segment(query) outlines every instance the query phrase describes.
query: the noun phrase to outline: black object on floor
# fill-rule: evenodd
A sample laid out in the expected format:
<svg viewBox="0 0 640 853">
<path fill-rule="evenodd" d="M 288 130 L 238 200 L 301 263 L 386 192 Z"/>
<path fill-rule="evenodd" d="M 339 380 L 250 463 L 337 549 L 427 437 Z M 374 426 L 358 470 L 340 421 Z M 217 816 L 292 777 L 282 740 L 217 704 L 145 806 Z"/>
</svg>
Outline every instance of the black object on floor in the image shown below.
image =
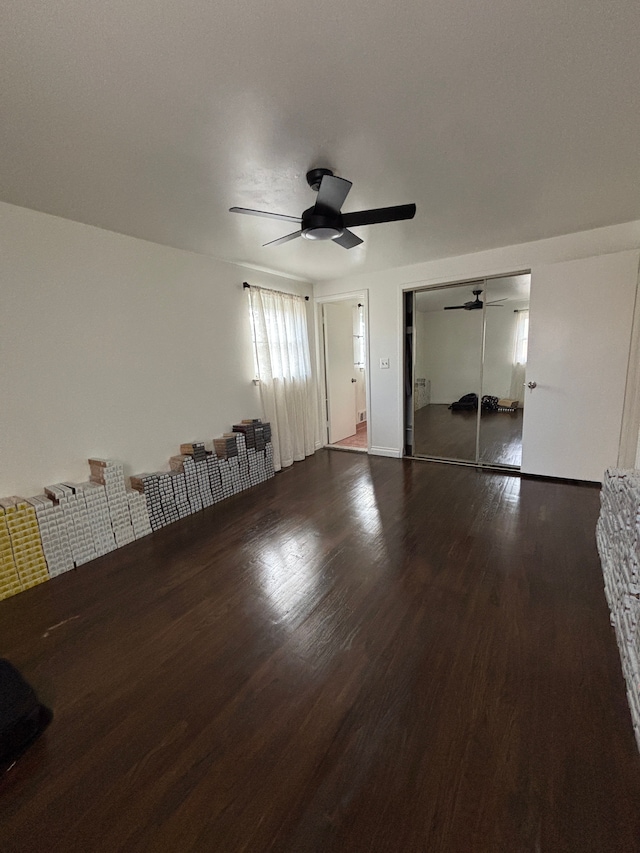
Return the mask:
<svg viewBox="0 0 640 853">
<path fill-rule="evenodd" d="M 474 393 L 470 393 L 462 396 L 459 400 L 452 403 L 448 408 L 454 411 L 464 411 L 477 410 L 478 406 L 478 396 Z"/>
<path fill-rule="evenodd" d="M 9 769 L 52 720 L 53 714 L 51 710 L 39 702 L 34 690 L 24 679 L 18 670 L 8 660 L 0 659 L 0 774 Z"/>
</svg>

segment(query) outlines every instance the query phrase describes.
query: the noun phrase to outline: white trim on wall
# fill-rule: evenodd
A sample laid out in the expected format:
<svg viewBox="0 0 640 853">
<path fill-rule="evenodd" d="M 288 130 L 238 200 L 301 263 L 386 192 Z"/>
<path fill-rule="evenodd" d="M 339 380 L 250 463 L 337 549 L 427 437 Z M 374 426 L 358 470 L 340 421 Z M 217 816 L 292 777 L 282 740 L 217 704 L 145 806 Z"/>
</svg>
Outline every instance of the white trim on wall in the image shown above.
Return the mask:
<svg viewBox="0 0 640 853">
<path fill-rule="evenodd" d="M 368 452 L 372 455 L 387 457 L 398 458 L 402 458 L 403 454 L 403 450 L 397 448 L 385 447 L 371 446 Z"/>
</svg>

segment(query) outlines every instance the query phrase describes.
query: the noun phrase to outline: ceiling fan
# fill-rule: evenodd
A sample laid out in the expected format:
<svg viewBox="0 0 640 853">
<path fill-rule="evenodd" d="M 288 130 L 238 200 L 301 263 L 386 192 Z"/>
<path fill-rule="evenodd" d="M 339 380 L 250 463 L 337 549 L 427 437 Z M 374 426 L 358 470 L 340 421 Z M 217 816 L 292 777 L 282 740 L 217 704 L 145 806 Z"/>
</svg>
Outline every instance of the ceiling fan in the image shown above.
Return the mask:
<svg viewBox="0 0 640 853">
<path fill-rule="evenodd" d="M 324 168 L 314 168 L 306 174 L 307 183 L 318 194 L 315 205 L 307 209 L 299 217 L 238 207 L 230 207 L 230 212 L 259 216 L 293 222 L 300 223 L 300 229 L 292 233 L 266 243 L 265 246 L 282 244 L 301 236 L 309 240 L 331 240 L 346 249 L 350 249 L 362 243 L 362 239 L 347 229 L 357 226 L 412 219 L 416 212 L 416 204 L 410 204 L 346 213 L 341 213 L 341 208 L 352 186 L 350 181 L 334 176 L 331 170 Z"/>
<path fill-rule="evenodd" d="M 460 309 L 469 310 L 482 310 L 484 303 L 479 298 L 483 291 L 480 289 L 472 291 L 476 300 L 468 301 L 461 305 L 445 306 L 443 310 L 456 310 Z M 501 303 L 505 301 L 507 297 L 485 303 L 487 307 L 504 307 Z"/>
</svg>

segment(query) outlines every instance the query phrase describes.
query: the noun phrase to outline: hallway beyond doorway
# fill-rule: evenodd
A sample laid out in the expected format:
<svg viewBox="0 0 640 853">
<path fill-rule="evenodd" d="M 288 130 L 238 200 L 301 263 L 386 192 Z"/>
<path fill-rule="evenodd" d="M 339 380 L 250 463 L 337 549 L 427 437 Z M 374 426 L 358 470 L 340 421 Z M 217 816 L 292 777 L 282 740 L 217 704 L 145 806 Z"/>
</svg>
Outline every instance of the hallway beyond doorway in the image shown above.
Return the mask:
<svg viewBox="0 0 640 853">
<path fill-rule="evenodd" d="M 356 427 L 356 433 L 352 435 L 331 444 L 330 447 L 335 447 L 367 451 L 368 449 L 367 421 L 358 423 Z"/>
</svg>

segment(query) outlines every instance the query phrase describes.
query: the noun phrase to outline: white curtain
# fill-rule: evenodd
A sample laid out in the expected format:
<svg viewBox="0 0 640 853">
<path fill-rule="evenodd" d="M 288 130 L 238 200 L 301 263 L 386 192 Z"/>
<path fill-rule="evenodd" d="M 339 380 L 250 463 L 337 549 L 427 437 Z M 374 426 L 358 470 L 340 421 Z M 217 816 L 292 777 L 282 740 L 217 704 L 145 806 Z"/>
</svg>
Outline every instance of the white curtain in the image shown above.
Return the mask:
<svg viewBox="0 0 640 853">
<path fill-rule="evenodd" d="M 524 385 L 528 343 L 528 336 L 529 314 L 529 310 L 519 310 L 517 316 L 514 345 L 514 350 L 512 372 L 510 394 L 511 399 L 515 399 L 520 401 L 520 406 L 523 406 L 524 396 L 523 384 Z"/>
<path fill-rule="evenodd" d="M 316 403 L 316 389 L 311 368 L 305 301 L 303 297 L 252 286 L 248 290 L 254 339 L 256 367 L 260 390 L 264 418 L 271 423 L 275 471 L 287 467 L 314 453 L 318 431 Z"/>
</svg>

